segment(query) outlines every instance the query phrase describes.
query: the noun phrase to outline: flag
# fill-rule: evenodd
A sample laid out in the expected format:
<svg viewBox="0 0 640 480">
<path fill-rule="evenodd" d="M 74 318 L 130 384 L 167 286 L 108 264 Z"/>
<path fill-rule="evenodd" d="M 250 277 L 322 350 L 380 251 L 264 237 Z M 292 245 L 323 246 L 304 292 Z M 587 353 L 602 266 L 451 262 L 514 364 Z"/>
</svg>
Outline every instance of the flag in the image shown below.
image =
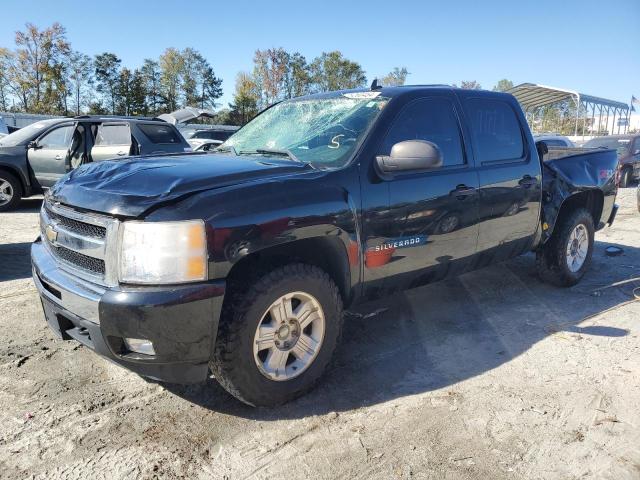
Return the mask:
<svg viewBox="0 0 640 480">
<path fill-rule="evenodd" d="M 636 98 L 636 97 L 632 95 L 631 102 L 631 112 L 635 112 L 634 104 L 635 105 L 640 105 L 640 100 Z"/>
</svg>

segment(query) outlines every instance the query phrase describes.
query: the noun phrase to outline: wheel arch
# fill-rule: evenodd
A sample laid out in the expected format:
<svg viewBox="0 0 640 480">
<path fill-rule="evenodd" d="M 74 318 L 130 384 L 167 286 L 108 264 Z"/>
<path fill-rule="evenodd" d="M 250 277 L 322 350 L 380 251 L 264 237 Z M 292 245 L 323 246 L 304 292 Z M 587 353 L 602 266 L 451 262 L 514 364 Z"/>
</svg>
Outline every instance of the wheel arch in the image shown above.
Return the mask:
<svg viewBox="0 0 640 480">
<path fill-rule="evenodd" d="M 554 227 L 574 211 L 579 208 L 586 208 L 590 213 L 593 219 L 594 227 L 598 229 L 601 222 L 601 218 L 604 204 L 604 195 L 602 191 L 598 189 L 589 189 L 577 192 L 565 198 L 561 205 L 556 219 L 554 223 Z"/>
<path fill-rule="evenodd" d="M 354 297 L 354 288 L 352 282 L 352 263 L 350 254 L 342 239 L 336 236 L 315 236 L 317 237 L 304 238 L 264 248 L 256 251 L 245 256 L 233 264 L 227 276 L 227 282 L 230 288 L 247 284 L 247 280 L 253 281 L 258 277 L 275 268 L 292 263 L 303 263 L 316 266 L 326 271 L 338 287 L 344 303 L 348 304 Z"/>
<path fill-rule="evenodd" d="M 11 174 L 15 176 L 18 180 L 22 189 L 23 196 L 29 195 L 31 189 L 24 176 L 23 172 L 18 168 L 13 165 L 4 163 L 0 163 L 0 170 Z"/>
</svg>

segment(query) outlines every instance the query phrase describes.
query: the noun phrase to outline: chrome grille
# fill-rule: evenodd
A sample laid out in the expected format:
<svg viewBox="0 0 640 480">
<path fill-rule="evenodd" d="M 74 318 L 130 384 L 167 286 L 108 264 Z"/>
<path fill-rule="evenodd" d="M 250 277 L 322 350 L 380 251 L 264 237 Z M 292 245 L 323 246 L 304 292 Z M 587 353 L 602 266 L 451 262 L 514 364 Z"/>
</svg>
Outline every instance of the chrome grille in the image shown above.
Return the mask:
<svg viewBox="0 0 640 480">
<path fill-rule="evenodd" d="M 102 285 L 113 285 L 117 284 L 117 278 L 115 261 L 116 255 L 115 251 L 119 220 L 107 216 L 82 212 L 44 200 L 40 215 L 40 226 L 43 242 L 58 261 L 61 268 L 80 277 Z"/>
<path fill-rule="evenodd" d="M 51 211 L 49 207 L 45 206 L 48 215 L 50 219 L 58 223 L 71 231 L 84 235 L 96 238 L 106 238 L 106 228 L 104 227 L 90 224 L 59 215 Z"/>
<path fill-rule="evenodd" d="M 104 260 L 99 259 L 82 254 L 61 246 L 52 246 L 54 253 L 63 260 L 64 260 L 76 266 L 100 275 L 104 275 L 105 271 L 105 264 Z"/>
</svg>

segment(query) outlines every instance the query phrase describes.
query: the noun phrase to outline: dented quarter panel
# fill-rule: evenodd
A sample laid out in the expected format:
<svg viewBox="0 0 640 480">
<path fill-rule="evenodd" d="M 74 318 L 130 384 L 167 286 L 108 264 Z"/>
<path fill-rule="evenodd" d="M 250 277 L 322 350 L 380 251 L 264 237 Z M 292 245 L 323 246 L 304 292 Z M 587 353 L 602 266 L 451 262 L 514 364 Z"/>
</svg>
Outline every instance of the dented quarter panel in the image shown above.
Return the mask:
<svg viewBox="0 0 640 480">
<path fill-rule="evenodd" d="M 617 191 L 616 177 L 618 164 L 617 156 L 615 150 L 603 150 L 587 151 L 583 150 L 579 153 L 561 158 L 547 160 L 543 161 L 543 210 L 542 221 L 549 228 L 543 229 L 542 240 L 543 244 L 551 236 L 559 213 L 565 201 L 575 194 L 592 190 L 599 191 L 603 194 L 603 209 L 599 219 L 594 219 L 596 228 L 607 220 L 611 214 L 614 204 Z"/>
</svg>

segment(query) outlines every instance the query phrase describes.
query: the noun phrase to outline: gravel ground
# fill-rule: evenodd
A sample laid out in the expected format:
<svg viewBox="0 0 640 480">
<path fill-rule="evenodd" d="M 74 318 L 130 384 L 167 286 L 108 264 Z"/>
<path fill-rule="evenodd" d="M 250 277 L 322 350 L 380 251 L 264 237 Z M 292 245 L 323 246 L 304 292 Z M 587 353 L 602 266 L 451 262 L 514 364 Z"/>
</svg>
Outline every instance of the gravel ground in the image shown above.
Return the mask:
<svg viewBox="0 0 640 480">
<path fill-rule="evenodd" d="M 560 290 L 537 281 L 531 255 L 465 275 L 457 279 L 418 289 L 363 308 L 368 313 L 387 306 L 388 310 L 372 317 L 349 319 L 336 365 L 318 389 L 297 401 L 277 409 L 252 409 L 237 402 L 214 383 L 187 387 L 153 384 L 106 361 L 76 343 L 59 341 L 48 331 L 30 275 L 28 249 L 37 232 L 38 200 L 25 201 L 19 211 L 0 215 L 0 477 L 5 478 L 296 478 L 370 478 L 517 479 L 640 478 L 640 302 L 633 301 L 632 289 L 640 284 L 640 215 L 635 206 L 635 189 L 623 189 L 618 197 L 622 207 L 614 226 L 598 233 L 592 268 L 580 285 Z M 617 244 L 625 254 L 607 258 L 604 247 Z"/>
</svg>

